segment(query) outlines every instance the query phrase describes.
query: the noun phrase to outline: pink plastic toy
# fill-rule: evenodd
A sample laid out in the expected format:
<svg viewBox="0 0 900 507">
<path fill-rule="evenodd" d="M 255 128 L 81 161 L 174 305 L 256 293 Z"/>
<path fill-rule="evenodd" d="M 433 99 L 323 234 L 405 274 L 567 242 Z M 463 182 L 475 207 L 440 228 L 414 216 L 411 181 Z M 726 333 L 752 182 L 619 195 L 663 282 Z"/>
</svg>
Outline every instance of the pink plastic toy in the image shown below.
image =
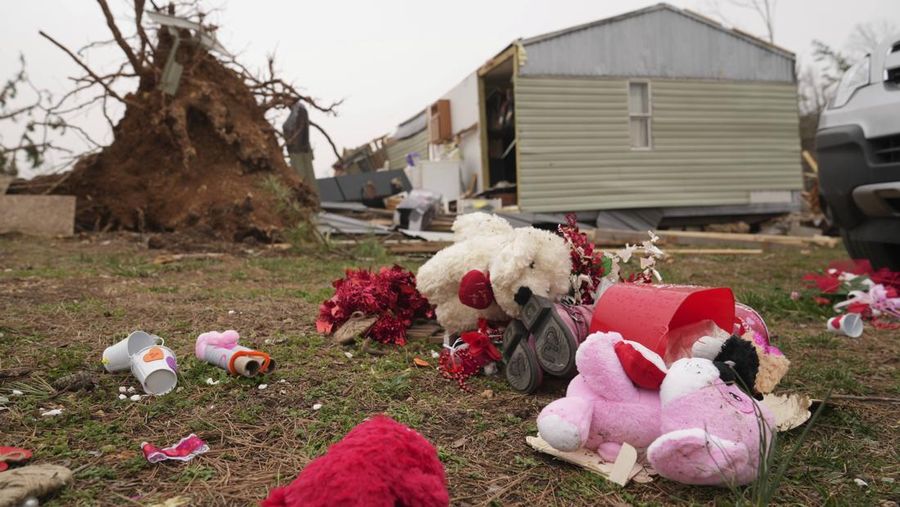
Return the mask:
<svg viewBox="0 0 900 507">
<path fill-rule="evenodd" d="M 261 373 L 269 373 L 275 369 L 275 361 L 270 358 L 268 354 L 238 345 L 239 335 L 235 330 L 228 330 L 220 333 L 215 331 L 204 333 L 198 336 L 195 345 L 195 353 L 197 358 L 226 370 L 233 374 L 251 377 Z"/>
</svg>

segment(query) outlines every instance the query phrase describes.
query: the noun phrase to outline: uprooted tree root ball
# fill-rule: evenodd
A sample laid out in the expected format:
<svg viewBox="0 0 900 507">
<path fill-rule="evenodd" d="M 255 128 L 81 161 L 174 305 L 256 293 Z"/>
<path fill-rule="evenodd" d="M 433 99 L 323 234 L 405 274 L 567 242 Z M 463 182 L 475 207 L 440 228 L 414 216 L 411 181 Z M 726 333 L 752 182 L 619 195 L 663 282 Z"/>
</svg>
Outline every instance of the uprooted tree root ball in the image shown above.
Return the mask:
<svg viewBox="0 0 900 507">
<path fill-rule="evenodd" d="M 204 47 L 183 36 L 175 57 L 184 68 L 176 95 L 170 97 L 157 87 L 167 57 L 173 47 L 173 36 L 161 29 L 156 49 L 142 61 L 138 90 L 122 97 L 126 113 L 113 129 L 114 142 L 100 151 L 80 158 L 70 173 L 34 180 L 21 191 L 77 195 L 76 226 L 79 230 L 100 231 L 120 229 L 151 232 L 178 231 L 194 232 L 222 239 L 240 241 L 248 237 L 263 241 L 272 241 L 280 231 L 308 218 L 317 205 L 311 192 L 287 164 L 273 128 L 264 115 L 267 107 L 256 102 L 259 92 L 248 78 L 210 54 Z"/>
</svg>

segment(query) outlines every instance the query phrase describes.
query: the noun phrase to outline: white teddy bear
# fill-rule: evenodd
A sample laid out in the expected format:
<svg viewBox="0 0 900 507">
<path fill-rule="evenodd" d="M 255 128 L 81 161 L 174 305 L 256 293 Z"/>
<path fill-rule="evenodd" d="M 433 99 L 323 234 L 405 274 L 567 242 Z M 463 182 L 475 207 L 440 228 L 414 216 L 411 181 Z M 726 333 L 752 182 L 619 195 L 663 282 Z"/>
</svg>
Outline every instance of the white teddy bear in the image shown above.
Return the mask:
<svg viewBox="0 0 900 507">
<path fill-rule="evenodd" d="M 436 318 L 448 333 L 457 333 L 475 329 L 479 318 L 495 321 L 505 321 L 520 317 L 521 305 L 533 294 L 555 300 L 569 293 L 571 267 L 570 252 L 563 238 L 550 232 L 529 227 L 514 229 L 504 218 L 484 213 L 473 213 L 459 216 L 453 224 L 454 244 L 440 251 L 420 268 L 417 275 L 417 288 L 436 308 Z"/>
</svg>

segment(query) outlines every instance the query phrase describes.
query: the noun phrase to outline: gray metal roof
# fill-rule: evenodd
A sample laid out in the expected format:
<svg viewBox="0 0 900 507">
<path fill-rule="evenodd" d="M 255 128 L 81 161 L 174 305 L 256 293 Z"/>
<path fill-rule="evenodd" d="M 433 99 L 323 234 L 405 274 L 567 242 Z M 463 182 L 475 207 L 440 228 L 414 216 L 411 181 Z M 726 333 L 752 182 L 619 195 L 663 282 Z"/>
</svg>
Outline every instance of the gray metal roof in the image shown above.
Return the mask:
<svg viewBox="0 0 900 507">
<path fill-rule="evenodd" d="M 392 137 L 399 140 L 409 138 L 422 131 L 427 127 L 427 119 L 426 110 L 423 110 L 405 121 L 398 126 L 396 131 Z"/>
<path fill-rule="evenodd" d="M 524 76 L 590 76 L 645 77 L 790 82 L 795 82 L 793 53 L 738 30 L 729 29 L 706 17 L 664 3 L 621 15 L 522 40 L 528 57 L 518 73 Z"/>
</svg>

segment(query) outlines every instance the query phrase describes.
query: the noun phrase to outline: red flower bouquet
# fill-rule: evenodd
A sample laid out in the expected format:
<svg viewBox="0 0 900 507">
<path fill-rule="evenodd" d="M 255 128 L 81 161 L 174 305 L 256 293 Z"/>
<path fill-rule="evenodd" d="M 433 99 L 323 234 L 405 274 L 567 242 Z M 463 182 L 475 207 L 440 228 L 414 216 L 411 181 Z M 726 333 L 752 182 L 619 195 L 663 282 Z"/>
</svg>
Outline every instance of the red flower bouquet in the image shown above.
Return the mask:
<svg viewBox="0 0 900 507">
<path fill-rule="evenodd" d="M 401 345 L 406 344 L 406 331 L 415 319 L 434 317 L 432 305 L 416 290 L 414 274 L 396 265 L 392 267 L 383 267 L 377 273 L 365 269 L 347 270 L 345 278 L 334 281 L 332 285 L 335 289 L 335 295 L 321 304 L 316 324 L 317 330 L 324 334 L 330 334 L 351 318 L 354 314 L 377 318 L 374 324 L 370 327 L 365 336 L 381 343 Z"/>
</svg>

